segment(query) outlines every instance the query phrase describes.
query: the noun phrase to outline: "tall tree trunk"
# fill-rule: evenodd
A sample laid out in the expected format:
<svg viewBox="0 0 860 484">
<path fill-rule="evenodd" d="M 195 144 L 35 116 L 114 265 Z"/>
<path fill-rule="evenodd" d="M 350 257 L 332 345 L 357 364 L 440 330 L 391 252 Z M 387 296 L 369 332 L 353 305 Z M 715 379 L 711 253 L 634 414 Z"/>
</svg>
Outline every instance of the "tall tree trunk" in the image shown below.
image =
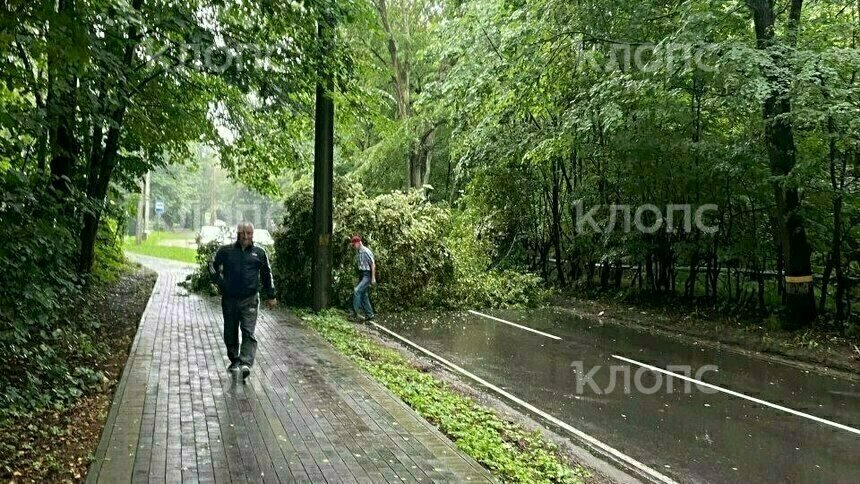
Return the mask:
<svg viewBox="0 0 860 484">
<path fill-rule="evenodd" d="M 690 267 L 688 277 L 685 282 L 684 295 L 686 298 L 695 299 L 696 284 L 698 276 L 699 263 L 698 240 L 694 242 L 696 245 L 690 257 Z"/>
<path fill-rule="evenodd" d="M 391 78 L 397 109 L 397 118 L 406 124 L 413 114 L 411 102 L 411 65 L 409 53 L 409 39 L 405 48 L 401 48 L 394 36 L 394 30 L 391 24 L 387 0 L 373 0 L 373 4 L 379 17 L 382 28 L 385 33 L 387 47 L 391 72 Z M 420 189 L 425 184 L 429 170 L 428 166 L 429 160 L 428 151 L 433 141 L 428 142 L 426 137 L 436 129 L 434 128 L 411 147 L 407 157 L 407 180 L 410 188 Z M 403 27 L 399 34 L 410 38 L 408 14 L 408 6 L 401 3 L 400 7 L 403 15 Z M 382 56 L 377 54 L 378 59 L 382 60 Z"/>
<path fill-rule="evenodd" d="M 78 24 L 75 0 L 58 0 L 56 20 L 50 23 L 48 34 L 48 41 L 50 45 L 48 59 L 48 81 L 49 87 L 46 111 L 50 128 L 51 153 L 50 166 L 50 184 L 58 193 L 61 198 L 69 194 L 72 188 L 71 180 L 78 155 L 78 144 L 75 134 L 76 124 L 78 79 L 77 75 L 78 69 L 76 63 L 70 60 L 63 46 L 70 45 L 75 37 L 74 31 Z"/>
<path fill-rule="evenodd" d="M 791 110 L 790 90 L 791 80 L 786 73 L 788 63 L 784 49 L 775 38 L 775 25 L 776 17 L 771 0 L 747 0 L 753 16 L 758 49 L 767 51 L 774 64 L 764 73 L 768 82 L 770 91 L 763 104 L 764 132 L 771 172 L 778 180 L 773 184 L 776 203 L 776 213 L 784 255 L 786 274 L 786 289 L 785 300 L 786 318 L 784 323 L 787 328 L 798 328 L 809 324 L 816 318 L 816 309 L 813 291 L 811 260 L 811 248 L 807 238 L 804 219 L 800 211 L 800 200 L 797 188 L 782 186 L 780 180 L 790 174 L 796 163 L 795 144 L 790 116 Z M 796 44 L 801 15 L 803 0 L 791 0 L 787 30 L 786 44 L 793 48 Z"/>
<path fill-rule="evenodd" d="M 93 162 L 95 177 L 88 179 L 87 188 L 87 197 L 93 205 L 84 212 L 84 221 L 80 236 L 79 273 L 84 274 L 89 273 L 94 262 L 95 248 L 98 228 L 100 221 L 119 149 L 120 135 L 126 109 L 123 103 L 112 115 L 113 124 L 108 133 L 103 156 L 97 162 Z M 135 48 L 131 47 L 132 55 Z"/>
<path fill-rule="evenodd" d="M 832 116 L 828 116 L 827 128 L 830 139 L 829 144 L 829 170 L 831 187 L 834 192 L 832 201 L 833 211 L 833 230 L 830 255 L 828 262 L 826 278 L 822 285 L 821 310 L 825 311 L 825 284 L 830 275 L 830 268 L 836 269 L 836 291 L 834 297 L 836 308 L 836 319 L 841 320 L 845 318 L 845 286 L 846 282 L 844 277 L 842 257 L 843 231 L 843 195 L 845 187 L 847 156 L 839 156 L 838 149 L 836 145 L 836 130 L 835 121 Z M 839 174 L 837 172 L 837 161 L 840 157 L 842 161 Z"/>
<path fill-rule="evenodd" d="M 766 307 L 765 298 L 765 283 L 764 268 L 762 263 L 757 268 L 756 274 L 757 278 L 758 289 L 757 296 L 758 306 L 761 311 L 765 311 Z"/>
<path fill-rule="evenodd" d="M 132 23 L 127 32 L 123 54 L 123 65 L 126 75 L 117 81 L 116 96 L 119 100 L 119 105 L 108 115 L 111 121 L 103 149 L 101 149 L 101 127 L 94 128 L 94 134 L 98 134 L 98 138 L 92 140 L 86 188 L 86 193 L 91 205 L 84 213 L 83 226 L 80 233 L 79 270 L 84 275 L 91 270 L 94 260 L 96 239 L 98 228 L 115 166 L 120 144 L 122 130 L 128 102 L 128 91 L 129 80 L 128 73 L 132 72 L 136 49 L 139 43 L 137 23 Z M 131 5 L 134 10 L 140 12 L 144 0 L 133 0 Z M 100 99 L 106 99 L 100 93 Z"/>
<path fill-rule="evenodd" d="M 654 292 L 655 290 L 654 278 L 653 261 L 653 257 L 650 252 L 646 257 L 646 266 L 645 264 L 646 272 L 646 286 L 649 291 Z"/>
<path fill-rule="evenodd" d="M 314 199 L 313 216 L 314 220 L 313 241 L 312 290 L 313 298 L 312 305 L 315 312 L 331 306 L 332 276 L 332 254 L 333 210 L 333 155 L 334 133 L 334 103 L 331 93 L 334 85 L 330 72 L 324 72 L 324 84 L 318 83 L 316 89 L 314 174 Z M 320 23 L 318 33 L 324 49 L 328 52 L 333 48 L 334 25 L 328 19 Z"/>
<path fill-rule="evenodd" d="M 436 127 L 434 126 L 427 130 L 419 139 L 416 146 L 412 147 L 409 156 L 409 174 L 410 188 L 420 189 L 425 185 L 429 183 L 431 155 L 432 146 L 435 139 Z"/>
</svg>

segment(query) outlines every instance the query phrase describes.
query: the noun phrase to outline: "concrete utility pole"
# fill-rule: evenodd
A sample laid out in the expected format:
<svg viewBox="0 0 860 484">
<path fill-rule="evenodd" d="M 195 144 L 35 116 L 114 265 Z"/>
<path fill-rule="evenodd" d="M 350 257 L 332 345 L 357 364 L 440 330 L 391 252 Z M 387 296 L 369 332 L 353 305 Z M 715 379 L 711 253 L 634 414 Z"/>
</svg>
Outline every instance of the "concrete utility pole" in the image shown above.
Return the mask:
<svg viewBox="0 0 860 484">
<path fill-rule="evenodd" d="M 334 124 L 334 104 L 331 94 L 333 87 L 331 72 L 321 72 L 323 80 L 318 82 L 316 88 L 314 173 L 313 238 L 312 287 L 313 300 L 312 305 L 315 312 L 329 307 L 331 303 L 332 275 L 332 264 L 333 200 L 333 146 Z M 325 53 L 331 52 L 334 34 L 332 22 L 326 18 L 318 27 L 318 34 Z"/>
<path fill-rule="evenodd" d="M 144 222 L 146 181 L 145 177 L 141 179 L 139 184 L 140 194 L 137 206 L 137 213 L 135 237 L 135 243 L 138 245 L 142 243 L 144 239 Z"/>
<path fill-rule="evenodd" d="M 135 239 L 136 244 L 140 244 L 146 240 L 149 227 L 150 189 L 150 173 L 148 170 L 141 182 L 141 190 L 140 199 L 138 203 L 138 209 Z"/>
<path fill-rule="evenodd" d="M 210 216 L 209 225 L 214 226 L 217 218 L 216 213 L 217 208 L 216 201 L 216 166 L 213 161 L 212 168 L 212 172 L 210 188 Z"/>
<path fill-rule="evenodd" d="M 145 241 L 148 236 L 150 224 L 150 204 L 151 200 L 150 196 L 151 186 L 151 172 L 147 171 L 145 178 L 145 200 L 144 223 L 144 229 L 143 238 Z"/>
<path fill-rule="evenodd" d="M 137 218 L 135 238 L 135 243 L 140 244 L 146 240 L 147 232 L 149 224 L 150 171 L 147 171 L 140 184 L 140 196 L 137 208 Z"/>
</svg>

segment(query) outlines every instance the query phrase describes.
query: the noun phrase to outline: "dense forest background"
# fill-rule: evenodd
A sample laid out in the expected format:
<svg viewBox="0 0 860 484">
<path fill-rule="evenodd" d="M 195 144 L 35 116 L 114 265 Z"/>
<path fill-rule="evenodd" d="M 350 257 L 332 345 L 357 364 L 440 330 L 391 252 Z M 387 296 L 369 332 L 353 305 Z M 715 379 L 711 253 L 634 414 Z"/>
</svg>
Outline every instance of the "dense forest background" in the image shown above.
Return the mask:
<svg viewBox="0 0 860 484">
<path fill-rule="evenodd" d="M 361 229 L 378 248 L 390 270 L 381 292 L 402 305 L 455 307 L 533 302 L 544 287 L 578 290 L 597 288 L 776 319 L 784 329 L 816 327 L 856 336 L 860 241 L 860 78 L 860 0 L 613 1 L 601 0 L 312 0 L 302 1 L 0 0 L 0 219 L 9 232 L 0 249 L 0 347 L 26 368 L 0 400 L 4 408 L 23 409 L 74 396 L 41 391 L 69 377 L 81 386 L 97 378 L 74 366 L 72 359 L 98 350 L 91 328 L 67 312 L 91 285 L 110 278 L 122 262 L 119 241 L 135 211 L 140 182 L 148 171 L 168 195 L 173 226 L 211 189 L 205 180 L 228 178 L 245 186 L 244 202 L 284 206 L 287 237 L 303 233 L 311 190 L 316 86 L 329 86 L 335 105 L 336 234 Z M 677 222 L 704 209 L 705 223 L 681 229 Z M 627 214 L 649 228 L 620 229 Z M 323 27 L 334 33 L 333 43 L 318 40 Z M 303 241 L 281 238 L 299 249 Z"/>
<path fill-rule="evenodd" d="M 452 2 L 375 0 L 367 28 L 343 33 L 356 57 L 355 86 L 342 95 L 338 136 L 339 172 L 361 182 L 371 194 L 422 186 L 428 200 L 471 216 L 482 240 L 491 240 L 493 263 L 534 271 L 553 284 L 640 290 L 657 297 L 671 296 L 736 312 L 781 313 L 785 328 L 803 327 L 818 315 L 841 331 L 850 330 L 860 261 L 857 206 L 860 127 L 858 87 L 860 2 L 742 1 L 674 1 L 656 2 L 482 1 Z M 680 230 L 683 212 L 669 213 L 672 206 L 686 207 L 688 216 L 707 206 L 705 225 L 719 230 Z M 644 223 L 653 230 L 620 230 L 623 221 L 651 204 L 661 212 Z M 582 223 L 590 213 L 596 224 Z"/>
</svg>

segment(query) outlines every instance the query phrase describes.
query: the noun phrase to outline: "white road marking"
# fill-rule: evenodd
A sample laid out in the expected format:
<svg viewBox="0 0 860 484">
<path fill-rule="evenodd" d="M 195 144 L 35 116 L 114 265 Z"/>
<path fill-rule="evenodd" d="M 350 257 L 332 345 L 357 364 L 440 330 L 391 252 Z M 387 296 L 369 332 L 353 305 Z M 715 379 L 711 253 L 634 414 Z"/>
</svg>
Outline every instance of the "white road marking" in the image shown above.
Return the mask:
<svg viewBox="0 0 860 484">
<path fill-rule="evenodd" d="M 860 435 L 860 429 L 858 429 L 789 408 L 727 389 L 705 382 L 669 371 L 641 362 L 620 356 L 616 355 L 612 355 L 612 357 L 625 362 L 647 368 L 653 371 L 665 374 L 728 394 L 779 410 L 847 431 Z"/>
<path fill-rule="evenodd" d="M 561 340 L 562 338 L 554 335 L 537 330 L 521 325 L 514 323 L 498 318 L 473 310 L 469 310 L 470 313 L 500 322 L 531 332 L 550 338 L 556 340 Z"/>
<path fill-rule="evenodd" d="M 437 360 L 457 372 L 475 381 L 558 426 L 566 430 L 593 447 L 621 461 L 654 480 L 668 484 L 678 484 L 674 480 L 591 436 L 577 429 L 563 421 L 543 411 L 485 380 L 438 355 L 426 349 L 404 337 L 373 321 L 369 321 L 374 326 L 399 340 Z"/>
</svg>

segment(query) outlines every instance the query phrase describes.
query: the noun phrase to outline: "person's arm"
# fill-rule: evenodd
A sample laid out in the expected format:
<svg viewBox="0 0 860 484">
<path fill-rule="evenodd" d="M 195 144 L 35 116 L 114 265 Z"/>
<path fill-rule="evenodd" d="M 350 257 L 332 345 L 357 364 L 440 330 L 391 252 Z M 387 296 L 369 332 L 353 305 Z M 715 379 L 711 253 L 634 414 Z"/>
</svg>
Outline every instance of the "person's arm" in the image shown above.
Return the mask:
<svg viewBox="0 0 860 484">
<path fill-rule="evenodd" d="M 376 269 L 375 258 L 371 257 L 371 284 L 375 285 L 376 283 Z"/>
<path fill-rule="evenodd" d="M 222 270 L 225 256 L 223 250 L 218 249 L 210 262 L 209 267 L 210 277 L 213 283 L 215 283 L 223 293 L 224 285 L 224 279 L 221 270 Z"/>
<path fill-rule="evenodd" d="M 275 306 L 277 302 L 276 299 L 272 273 L 267 253 L 264 249 L 260 248 L 262 259 L 261 276 L 264 295 L 268 307 L 271 308 Z"/>
</svg>

